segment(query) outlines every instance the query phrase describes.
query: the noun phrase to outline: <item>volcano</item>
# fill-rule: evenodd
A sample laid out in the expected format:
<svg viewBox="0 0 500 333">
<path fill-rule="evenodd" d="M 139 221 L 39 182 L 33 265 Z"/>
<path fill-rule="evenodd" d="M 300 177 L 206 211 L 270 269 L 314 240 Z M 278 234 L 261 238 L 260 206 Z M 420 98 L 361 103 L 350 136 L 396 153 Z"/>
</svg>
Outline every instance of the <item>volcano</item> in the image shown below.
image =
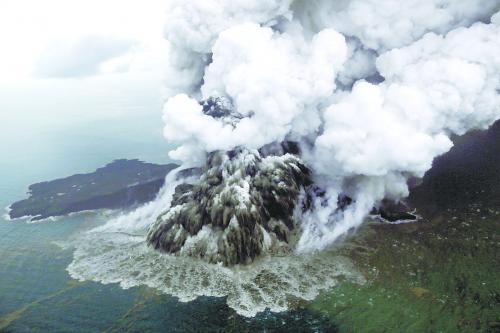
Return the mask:
<svg viewBox="0 0 500 333">
<path fill-rule="evenodd" d="M 203 259 L 211 263 L 221 263 L 228 265 L 247 263 L 267 250 L 288 250 L 297 222 L 295 213 L 312 183 L 310 171 L 297 155 L 290 153 L 296 147 L 290 142 L 265 149 L 255 150 L 240 148 L 225 152 L 221 151 L 210 153 L 203 168 L 201 177 L 193 183 L 185 183 L 177 186 L 170 208 L 160 215 L 148 234 L 148 242 L 155 248 L 171 253 L 193 256 Z"/>
</svg>

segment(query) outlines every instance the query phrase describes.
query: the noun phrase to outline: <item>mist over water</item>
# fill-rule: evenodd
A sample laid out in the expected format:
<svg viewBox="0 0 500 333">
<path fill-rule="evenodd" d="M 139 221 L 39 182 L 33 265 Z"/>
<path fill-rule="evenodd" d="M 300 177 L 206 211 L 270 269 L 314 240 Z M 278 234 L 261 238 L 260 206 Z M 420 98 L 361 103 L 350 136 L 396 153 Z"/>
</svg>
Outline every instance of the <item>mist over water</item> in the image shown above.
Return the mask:
<svg viewBox="0 0 500 333">
<path fill-rule="evenodd" d="M 0 152 L 2 156 L 1 171 L 5 176 L 0 186 L 16 181 L 2 193 L 16 193 L 16 198 L 21 198 L 28 185 L 36 182 L 68 176 L 75 173 L 90 172 L 114 159 L 125 158 L 137 158 L 152 162 L 162 163 L 170 161 L 166 153 L 174 147 L 163 140 L 161 134 L 162 127 L 158 120 L 161 106 L 160 81 L 146 74 L 131 77 L 118 75 L 108 77 L 69 81 L 46 80 L 42 81 L 32 80 L 25 82 L 0 82 L 2 93 L 0 97 Z M 136 82 L 143 82 L 138 90 Z"/>
</svg>

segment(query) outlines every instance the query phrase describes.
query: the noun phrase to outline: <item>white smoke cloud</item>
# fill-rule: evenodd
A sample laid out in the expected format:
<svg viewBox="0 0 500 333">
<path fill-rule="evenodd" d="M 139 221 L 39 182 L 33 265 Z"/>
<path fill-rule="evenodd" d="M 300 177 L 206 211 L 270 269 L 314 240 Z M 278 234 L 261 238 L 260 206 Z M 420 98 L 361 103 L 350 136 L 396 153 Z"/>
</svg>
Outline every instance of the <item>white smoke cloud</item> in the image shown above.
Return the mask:
<svg viewBox="0 0 500 333">
<path fill-rule="evenodd" d="M 239 0 L 214 0 L 196 1 L 170 0 L 167 9 L 167 15 L 165 27 L 165 37 L 173 45 L 169 60 L 171 65 L 167 72 L 168 81 L 167 86 L 169 93 L 187 93 L 194 94 L 199 87 L 212 48 L 220 33 L 228 28 L 245 23 L 255 23 L 267 26 L 277 24 L 279 17 L 290 17 L 291 13 L 289 6 L 292 0 L 259 0 L 255 1 Z"/>
<path fill-rule="evenodd" d="M 166 103 L 164 111 L 165 135 L 169 140 L 185 142 L 207 151 L 219 149 L 228 149 L 240 145 L 257 148 L 274 141 L 282 141 L 286 135 L 292 132 L 298 135 L 305 135 L 318 129 L 321 123 L 318 105 L 332 94 L 336 86 L 335 81 L 336 75 L 346 58 L 347 47 L 343 36 L 330 29 L 322 30 L 308 42 L 300 35 L 296 36 L 288 33 L 275 33 L 272 29 L 254 24 L 242 24 L 222 32 L 213 47 L 212 61 L 205 70 L 204 83 L 201 89 L 203 98 L 214 96 L 225 96 L 231 99 L 239 113 L 246 117 L 234 126 L 224 124 L 202 112 L 202 108 L 197 101 L 184 95 L 175 96 Z M 180 151 L 174 152 L 173 157 L 181 158 L 182 147 Z"/>
<path fill-rule="evenodd" d="M 347 36 L 356 37 L 368 48 L 373 49 L 379 52 L 408 45 L 420 38 L 427 32 L 432 32 L 443 34 L 457 27 L 468 26 L 479 21 L 489 21 L 491 14 L 500 9 L 500 2 L 493 0 L 469 0 L 465 1 L 447 0 L 407 0 L 403 1 L 393 0 L 344 0 L 340 1 L 320 0 L 297 0 L 291 7 L 296 8 L 294 12 L 303 25 L 312 31 L 329 27 L 333 28 Z"/>
<path fill-rule="evenodd" d="M 252 1 L 242 0 L 215 0 L 195 1 L 173 0 L 167 9 L 168 16 L 166 20 L 165 33 L 167 40 L 177 46 L 199 53 L 210 53 L 213 45 L 221 32 L 231 27 L 244 23 L 252 22 L 267 25 L 271 25 L 276 22 L 277 18 L 281 16 L 291 16 L 291 12 L 289 8 L 291 0 L 259 0 Z"/>
<path fill-rule="evenodd" d="M 172 45 L 168 87 L 172 96 L 164 106 L 165 137 L 181 146 L 170 155 L 192 165 L 206 152 L 243 146 L 255 149 L 272 142 L 290 139 L 307 142 L 303 157 L 313 169 L 317 183 L 328 191 L 325 197 L 316 199 L 316 209 L 304 216 L 299 251 L 325 247 L 350 229 L 359 225 L 375 205 L 385 198 L 399 200 L 408 194 L 407 179 L 423 176 L 431 167 L 433 159 L 451 148 L 450 135 L 487 127 L 500 117 L 500 13 L 490 18 L 500 7 L 499 0 L 448 1 L 444 0 L 411 0 L 403 2 L 393 0 L 295 1 L 172 1 L 165 35 Z M 203 113 L 203 107 L 197 102 L 212 96 L 227 97 L 243 118 L 237 122 L 228 124 Z M 344 193 L 354 199 L 354 203 L 341 213 L 337 208 L 337 196 Z"/>
<path fill-rule="evenodd" d="M 373 205 L 384 198 L 398 199 L 408 195 L 407 180 L 412 177 L 421 177 L 431 168 L 433 159 L 451 148 L 450 134 L 463 134 L 472 129 L 485 129 L 500 117 L 500 25 L 478 23 L 469 28 L 460 28 L 452 31 L 444 37 L 430 33 L 408 47 L 393 50 L 381 55 L 377 60 L 377 68 L 386 81 L 378 85 L 361 81 L 355 84 L 351 92 L 339 102 L 328 107 L 324 114 L 324 131 L 316 140 L 310 162 L 318 173 L 328 175 L 335 179 L 352 179 L 350 185 L 359 183 L 355 190 L 345 189 L 355 200 L 354 207 L 343 215 L 334 217 L 341 221 L 325 232 L 314 230 L 315 238 L 310 234 L 312 228 L 307 228 L 300 247 L 305 248 L 327 243 L 327 240 L 346 231 L 342 221 L 351 220 L 350 227 L 359 225 Z M 349 214 L 363 212 L 360 218 L 352 218 Z"/>
</svg>

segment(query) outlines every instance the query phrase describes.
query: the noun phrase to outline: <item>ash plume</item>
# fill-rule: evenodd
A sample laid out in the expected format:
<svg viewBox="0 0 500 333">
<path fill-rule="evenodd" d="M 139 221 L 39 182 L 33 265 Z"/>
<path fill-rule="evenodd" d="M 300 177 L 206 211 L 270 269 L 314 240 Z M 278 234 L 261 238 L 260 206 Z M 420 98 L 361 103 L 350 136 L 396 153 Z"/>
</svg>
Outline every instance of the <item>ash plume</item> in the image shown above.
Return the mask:
<svg viewBox="0 0 500 333">
<path fill-rule="evenodd" d="M 265 251 L 264 231 L 272 234 L 271 220 L 286 224 L 286 230 L 301 230 L 295 245 L 291 244 L 298 252 L 322 249 L 362 222 L 384 200 L 398 202 L 409 194 L 409 180 L 422 177 L 432 166 L 433 159 L 452 148 L 451 134 L 461 135 L 473 129 L 486 129 L 500 117 L 500 12 L 500 0 L 417 0 L 401 1 L 350 0 L 338 1 L 316 0 L 204 0 L 171 0 L 164 35 L 171 45 L 167 87 L 170 97 L 164 106 L 165 138 L 180 145 L 170 156 L 183 162 L 186 167 L 204 167 L 202 176 L 164 212 L 150 231 L 149 240 L 155 247 L 174 253 L 189 252 L 184 243 L 205 249 L 194 254 L 212 261 L 232 264 L 244 262 Z M 248 219 L 238 216 L 239 197 L 249 199 L 258 212 L 249 213 L 250 225 L 236 241 L 222 244 L 232 220 L 239 225 Z M 255 184 L 268 165 L 265 159 L 279 159 L 284 157 L 294 161 L 285 168 L 275 166 L 284 173 L 265 179 L 269 187 L 259 188 Z M 287 213 L 276 217 L 268 212 L 277 206 L 274 186 L 285 180 L 292 182 L 291 189 L 287 188 Z M 298 148 L 290 154 L 274 153 L 266 157 L 259 156 L 265 147 L 280 145 L 286 142 L 295 142 Z M 223 206 L 213 198 L 233 185 L 238 184 Z M 209 229 L 218 245 L 210 249 L 200 233 Z M 224 169 L 233 170 L 213 182 L 209 176 Z M 307 196 L 307 209 L 298 213 L 296 207 Z M 244 246 L 230 255 L 221 255 L 221 250 Z M 306 174 L 286 179 L 297 167 Z M 238 167 L 224 161 L 238 155 Z M 213 161 L 216 156 L 221 162 L 214 168 Z M 249 165 L 257 168 L 251 173 L 247 172 Z M 224 216 L 226 207 L 232 219 Z"/>
</svg>

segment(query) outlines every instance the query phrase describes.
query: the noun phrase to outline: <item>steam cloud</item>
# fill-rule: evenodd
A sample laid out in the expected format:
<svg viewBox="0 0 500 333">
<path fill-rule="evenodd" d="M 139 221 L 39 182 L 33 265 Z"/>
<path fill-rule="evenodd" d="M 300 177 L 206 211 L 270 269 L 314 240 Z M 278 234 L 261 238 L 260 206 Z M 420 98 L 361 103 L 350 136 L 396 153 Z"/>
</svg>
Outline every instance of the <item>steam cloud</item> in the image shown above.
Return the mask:
<svg viewBox="0 0 500 333">
<path fill-rule="evenodd" d="M 314 199 L 314 209 L 302 216 L 302 235 L 298 244 L 299 251 L 323 248 L 350 229 L 359 225 L 374 207 L 384 198 L 397 201 L 408 195 L 408 180 L 421 177 L 431 168 L 433 159 L 451 148 L 450 136 L 474 129 L 485 129 L 500 117 L 500 12 L 500 0 L 413 0 L 403 1 L 350 0 L 339 1 L 317 0 L 171 0 L 164 36 L 171 43 L 168 89 L 170 96 L 164 107 L 165 137 L 181 146 L 170 155 L 190 166 L 201 166 L 208 152 L 229 150 L 241 146 L 252 149 L 287 140 L 299 142 L 303 159 L 313 171 L 314 180 L 326 191 L 325 195 Z M 201 102 L 214 97 L 229 100 L 240 117 L 233 123 L 205 114 Z M 348 195 L 354 201 L 345 210 L 338 209 L 338 195 Z"/>
</svg>

